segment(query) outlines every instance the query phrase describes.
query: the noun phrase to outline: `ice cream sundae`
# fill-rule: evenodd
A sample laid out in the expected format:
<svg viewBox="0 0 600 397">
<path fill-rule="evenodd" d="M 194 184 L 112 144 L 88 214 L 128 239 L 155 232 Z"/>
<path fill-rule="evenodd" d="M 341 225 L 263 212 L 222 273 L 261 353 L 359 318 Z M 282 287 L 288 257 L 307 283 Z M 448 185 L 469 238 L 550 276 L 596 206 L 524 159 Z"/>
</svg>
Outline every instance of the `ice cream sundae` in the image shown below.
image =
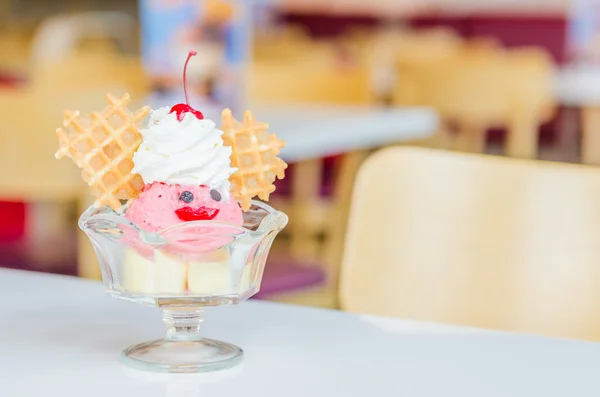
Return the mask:
<svg viewBox="0 0 600 397">
<path fill-rule="evenodd" d="M 241 121 L 235 120 L 230 110 L 223 110 L 221 127 L 190 106 L 187 99 L 186 80 L 187 65 L 194 52 L 190 52 L 183 73 L 186 102 L 155 110 L 145 107 L 134 113 L 126 109 L 130 99 L 126 93 L 120 100 L 107 93 L 108 108 L 84 118 L 74 111 L 65 111 L 64 127 L 57 130 L 60 145 L 55 157 L 69 156 L 82 170 L 82 176 L 96 197 L 95 207 L 107 206 L 131 222 L 131 234 L 126 229 L 122 238 L 128 242 L 120 282 L 126 290 L 144 293 L 181 293 L 216 294 L 231 289 L 230 250 L 226 249 L 228 238 L 215 236 L 215 226 L 197 227 L 197 234 L 206 234 L 206 239 L 195 237 L 193 242 L 180 238 L 176 244 L 171 242 L 160 245 L 148 243 L 136 230 L 163 235 L 176 225 L 197 221 L 221 222 L 238 228 L 244 226 L 244 212 L 251 210 L 251 199 L 257 196 L 266 202 L 275 188 L 273 184 L 276 178 L 283 178 L 286 165 L 278 156 L 284 143 L 266 130 L 269 125 L 255 121 L 251 112 L 247 111 Z M 146 128 L 139 128 L 139 124 L 149 115 Z"/>
</svg>

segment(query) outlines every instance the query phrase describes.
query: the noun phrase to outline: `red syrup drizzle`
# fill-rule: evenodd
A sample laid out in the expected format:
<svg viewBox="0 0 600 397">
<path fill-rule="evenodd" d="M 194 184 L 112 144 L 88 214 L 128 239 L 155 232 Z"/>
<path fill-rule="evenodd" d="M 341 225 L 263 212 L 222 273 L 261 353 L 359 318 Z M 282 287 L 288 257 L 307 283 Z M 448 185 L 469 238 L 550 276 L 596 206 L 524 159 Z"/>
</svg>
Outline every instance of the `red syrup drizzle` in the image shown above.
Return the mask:
<svg viewBox="0 0 600 397">
<path fill-rule="evenodd" d="M 179 219 L 183 221 L 211 220 L 215 218 L 220 211 L 219 209 L 205 207 L 202 206 L 197 209 L 193 209 L 190 207 L 184 207 L 176 210 L 175 212 Z"/>
</svg>

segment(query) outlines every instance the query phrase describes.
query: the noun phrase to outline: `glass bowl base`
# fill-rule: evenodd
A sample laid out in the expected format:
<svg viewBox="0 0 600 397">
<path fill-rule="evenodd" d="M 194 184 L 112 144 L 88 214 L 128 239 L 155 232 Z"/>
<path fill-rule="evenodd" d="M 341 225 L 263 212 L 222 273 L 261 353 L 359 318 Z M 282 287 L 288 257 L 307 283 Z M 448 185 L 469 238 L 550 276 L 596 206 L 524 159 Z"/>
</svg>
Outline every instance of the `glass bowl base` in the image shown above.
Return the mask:
<svg viewBox="0 0 600 397">
<path fill-rule="evenodd" d="M 133 345 L 123 351 L 121 357 L 122 361 L 127 365 L 134 368 L 148 371 L 178 373 L 196 373 L 214 371 L 234 367 L 242 361 L 243 355 L 243 350 L 237 346 L 224 342 L 204 338 L 195 340 L 176 340 L 162 339 Z"/>
</svg>

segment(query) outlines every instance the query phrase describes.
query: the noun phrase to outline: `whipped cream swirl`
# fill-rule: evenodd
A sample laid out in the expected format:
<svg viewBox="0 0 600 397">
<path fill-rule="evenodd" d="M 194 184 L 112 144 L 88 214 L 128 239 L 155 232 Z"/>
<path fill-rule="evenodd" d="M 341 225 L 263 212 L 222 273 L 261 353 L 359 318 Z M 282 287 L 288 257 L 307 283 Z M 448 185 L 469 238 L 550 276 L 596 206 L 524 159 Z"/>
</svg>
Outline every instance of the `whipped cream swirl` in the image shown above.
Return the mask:
<svg viewBox="0 0 600 397">
<path fill-rule="evenodd" d="M 197 118 L 191 113 L 185 114 L 183 120 L 179 121 L 174 113 L 170 113 L 170 108 L 164 107 L 151 112 L 147 130 L 140 130 L 143 141 L 133 157 L 134 165 L 132 172 L 140 174 L 145 183 L 162 182 L 169 184 L 192 185 L 205 185 L 219 190 L 227 196 L 229 192 L 229 177 L 237 170 L 231 167 L 230 157 L 232 148 L 223 145 L 222 131 L 216 128 L 216 124 L 211 120 Z"/>
</svg>

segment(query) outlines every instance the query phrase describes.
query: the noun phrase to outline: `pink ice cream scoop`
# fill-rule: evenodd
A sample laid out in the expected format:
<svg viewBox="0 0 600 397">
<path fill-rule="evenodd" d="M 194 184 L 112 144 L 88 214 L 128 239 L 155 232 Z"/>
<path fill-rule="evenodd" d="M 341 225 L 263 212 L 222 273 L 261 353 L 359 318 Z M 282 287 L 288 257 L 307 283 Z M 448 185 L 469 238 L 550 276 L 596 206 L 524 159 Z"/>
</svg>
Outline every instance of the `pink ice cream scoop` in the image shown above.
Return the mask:
<svg viewBox="0 0 600 397">
<path fill-rule="evenodd" d="M 146 185 L 143 191 L 137 199 L 132 202 L 125 215 L 130 220 L 147 231 L 159 231 L 174 225 L 189 221 L 209 220 L 227 222 L 240 226 L 243 224 L 242 211 L 238 203 L 230 196 L 224 192 L 204 186 L 172 185 L 160 182 L 155 182 Z"/>
</svg>

